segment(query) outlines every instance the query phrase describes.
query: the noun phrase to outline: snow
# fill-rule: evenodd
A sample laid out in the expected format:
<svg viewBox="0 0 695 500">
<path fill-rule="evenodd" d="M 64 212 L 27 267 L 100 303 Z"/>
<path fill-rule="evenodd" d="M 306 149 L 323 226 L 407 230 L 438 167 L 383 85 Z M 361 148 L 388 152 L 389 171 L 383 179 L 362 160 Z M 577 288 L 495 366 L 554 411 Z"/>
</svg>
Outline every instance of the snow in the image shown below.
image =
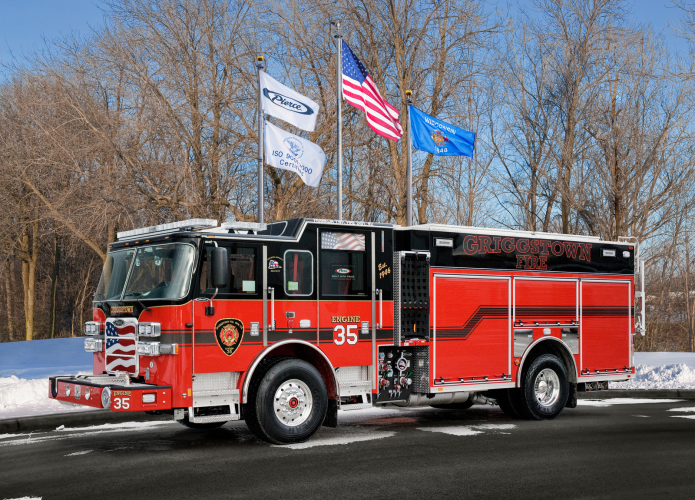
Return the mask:
<svg viewBox="0 0 695 500">
<path fill-rule="evenodd" d="M 68 405 L 48 397 L 49 383 L 48 379 L 36 379 L 26 380 L 13 375 L 5 378 L 0 378 L 0 419 L 4 419 L 39 415 L 43 415 L 76 411 L 85 411 L 94 410 L 94 408 L 80 405 Z"/>
<path fill-rule="evenodd" d="M 695 353 L 673 353 L 655 352 L 653 353 L 635 353 L 636 374 L 633 378 L 625 382 L 612 382 L 608 385 L 610 389 L 695 389 Z"/>
<path fill-rule="evenodd" d="M 498 431 L 515 429 L 517 424 L 481 424 L 479 425 L 445 426 L 443 427 L 421 427 L 417 429 L 421 431 L 442 433 L 457 436 L 471 436 L 479 434 L 483 434 L 486 430 Z"/>
<path fill-rule="evenodd" d="M 356 431 L 351 429 L 347 429 L 351 431 L 348 435 L 312 439 L 306 442 L 286 445 L 273 445 L 273 447 L 277 447 L 295 450 L 300 450 L 320 446 L 345 445 L 357 442 L 369 441 L 373 440 L 386 438 L 394 436 L 395 432 Z"/>
<path fill-rule="evenodd" d="M 48 376 L 62 374 L 91 374 L 91 354 L 83 352 L 83 338 L 71 338 L 0 344 L 0 419 L 15 418 L 38 415 L 95 410 L 86 406 L 65 404 L 48 398 Z M 610 389 L 695 389 L 695 353 L 635 353 L 636 373 L 634 378 L 626 382 L 610 382 Z M 378 426 L 388 423 L 388 419 L 403 423 L 413 419 L 401 410 L 387 410 L 377 409 L 373 423 Z M 352 412 L 343 412 L 340 419 L 350 421 Z M 362 418 L 365 412 L 354 412 L 359 413 Z"/>
<path fill-rule="evenodd" d="M 577 402 L 579 406 L 583 406 L 606 407 L 615 405 L 638 404 L 650 404 L 673 403 L 684 401 L 680 399 L 650 399 L 628 398 L 612 398 L 608 399 L 593 399 L 589 400 L 581 399 Z"/>
</svg>

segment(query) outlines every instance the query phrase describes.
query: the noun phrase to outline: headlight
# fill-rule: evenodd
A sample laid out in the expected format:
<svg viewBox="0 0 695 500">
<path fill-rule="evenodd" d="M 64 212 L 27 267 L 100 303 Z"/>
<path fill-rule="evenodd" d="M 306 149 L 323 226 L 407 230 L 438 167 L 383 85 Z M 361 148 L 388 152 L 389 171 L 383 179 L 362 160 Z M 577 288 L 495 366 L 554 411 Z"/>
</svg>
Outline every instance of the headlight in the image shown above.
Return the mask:
<svg viewBox="0 0 695 500">
<path fill-rule="evenodd" d="M 149 343 L 142 342 L 137 343 L 137 354 L 144 356 L 157 356 L 160 354 L 159 347 L 159 342 L 147 342 Z"/>
<path fill-rule="evenodd" d="M 90 389 L 89 387 L 85 387 L 84 394 L 85 400 L 89 400 L 90 398 Z"/>
<path fill-rule="evenodd" d="M 107 387 L 102 390 L 101 397 L 101 399 L 102 405 L 104 409 L 108 409 L 110 405 L 110 399 L 111 393 L 110 389 Z"/>
<path fill-rule="evenodd" d="M 66 397 L 69 397 L 71 392 L 70 384 L 66 384 L 65 387 L 65 393 Z"/>
<path fill-rule="evenodd" d="M 140 336 L 155 337 L 159 337 L 161 333 L 161 327 L 160 323 L 147 323 L 143 322 L 138 324 L 138 335 Z"/>
<path fill-rule="evenodd" d="M 100 339 L 86 338 L 84 342 L 84 348 L 86 352 L 102 352 L 103 341 Z"/>
<path fill-rule="evenodd" d="M 156 394 L 148 393 L 150 394 L 143 394 L 142 397 L 142 401 L 144 404 L 148 404 L 155 403 L 156 399 Z"/>
<path fill-rule="evenodd" d="M 99 322 L 93 321 L 89 321 L 85 323 L 84 333 L 89 336 L 94 335 L 98 335 L 100 332 L 100 326 Z"/>
</svg>

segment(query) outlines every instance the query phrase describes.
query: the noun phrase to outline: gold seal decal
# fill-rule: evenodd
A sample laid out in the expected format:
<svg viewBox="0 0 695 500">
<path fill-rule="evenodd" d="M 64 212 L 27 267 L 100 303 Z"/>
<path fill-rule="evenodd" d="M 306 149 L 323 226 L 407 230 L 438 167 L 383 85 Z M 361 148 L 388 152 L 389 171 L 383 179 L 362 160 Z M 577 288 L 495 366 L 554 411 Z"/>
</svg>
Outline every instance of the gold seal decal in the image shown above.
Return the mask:
<svg viewBox="0 0 695 500">
<path fill-rule="evenodd" d="M 215 324 L 215 336 L 218 344 L 224 353 L 228 356 L 233 355 L 238 348 L 243 338 L 244 328 L 243 323 L 237 319 L 222 319 Z"/>
</svg>

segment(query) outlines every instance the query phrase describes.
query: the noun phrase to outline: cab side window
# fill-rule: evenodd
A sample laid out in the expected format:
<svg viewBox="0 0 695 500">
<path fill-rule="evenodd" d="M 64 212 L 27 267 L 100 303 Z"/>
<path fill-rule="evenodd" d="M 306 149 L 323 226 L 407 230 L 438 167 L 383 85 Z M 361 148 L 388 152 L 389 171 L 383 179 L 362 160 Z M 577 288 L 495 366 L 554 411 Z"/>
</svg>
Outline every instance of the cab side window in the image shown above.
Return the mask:
<svg viewBox="0 0 695 500">
<path fill-rule="evenodd" d="M 256 279 L 256 263 L 257 259 L 256 248 L 246 247 L 228 247 L 228 259 L 229 268 L 228 275 L 230 279 L 227 287 L 218 291 L 219 294 L 245 295 L 258 293 L 259 289 Z M 208 245 L 205 249 L 200 278 L 200 293 L 214 293 L 214 289 L 211 284 L 210 258 L 213 246 Z"/>
<path fill-rule="evenodd" d="M 321 278 L 321 296 L 366 296 L 369 286 L 368 279 L 369 273 L 365 272 L 366 247 L 364 234 L 330 232 L 326 231 L 321 233 L 321 252 L 320 256 Z"/>
<path fill-rule="evenodd" d="M 295 296 L 310 296 L 313 292 L 313 256 L 310 251 L 289 250 L 284 253 L 284 290 L 286 295 Z"/>
</svg>

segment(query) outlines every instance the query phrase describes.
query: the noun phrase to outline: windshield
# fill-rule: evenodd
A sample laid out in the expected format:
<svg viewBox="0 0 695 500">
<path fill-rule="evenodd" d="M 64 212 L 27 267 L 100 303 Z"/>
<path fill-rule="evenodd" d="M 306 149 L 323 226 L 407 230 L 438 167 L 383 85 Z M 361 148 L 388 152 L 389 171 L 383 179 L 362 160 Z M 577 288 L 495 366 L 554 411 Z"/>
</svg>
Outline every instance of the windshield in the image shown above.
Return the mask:
<svg viewBox="0 0 695 500">
<path fill-rule="evenodd" d="M 122 295 L 122 300 L 171 299 L 180 299 L 188 292 L 195 256 L 195 250 L 191 245 L 173 243 L 114 252 L 108 255 L 96 295 L 94 300 L 120 300 Z"/>
</svg>

